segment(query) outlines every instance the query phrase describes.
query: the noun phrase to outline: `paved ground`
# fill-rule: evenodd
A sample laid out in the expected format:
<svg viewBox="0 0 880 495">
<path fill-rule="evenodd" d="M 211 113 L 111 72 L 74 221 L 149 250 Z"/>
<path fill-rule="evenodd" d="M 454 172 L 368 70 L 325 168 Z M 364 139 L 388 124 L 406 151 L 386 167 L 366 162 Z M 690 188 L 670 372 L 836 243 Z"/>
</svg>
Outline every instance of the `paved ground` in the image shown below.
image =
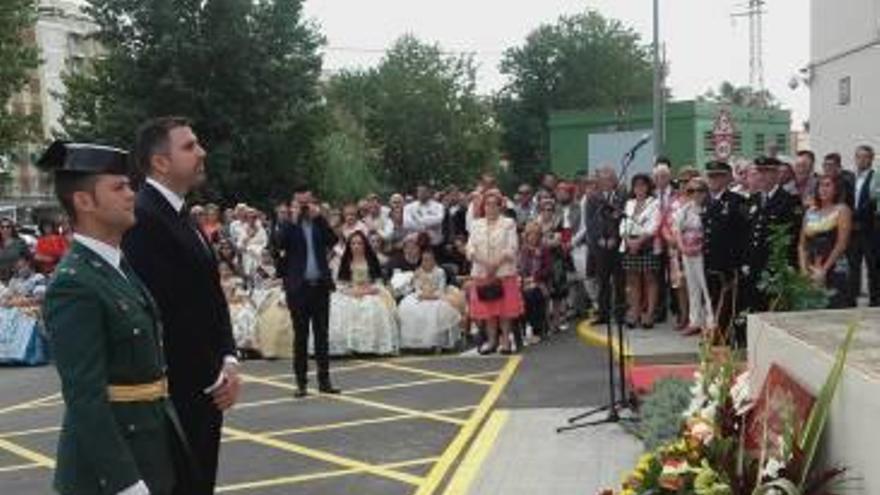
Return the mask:
<svg viewBox="0 0 880 495">
<path fill-rule="evenodd" d="M 350 360 L 334 362 L 334 379 L 346 392 L 341 396 L 315 396 L 302 400 L 293 400 L 289 362 L 245 362 L 246 387 L 240 404 L 228 415 L 224 431 L 218 493 L 277 494 L 388 494 L 431 493 L 439 486 L 488 414 L 520 361 L 520 357 L 467 358 L 444 356 L 373 360 Z M 41 495 L 48 493 L 62 408 L 57 393 L 57 380 L 51 367 L 32 369 L 0 368 L 0 494 Z"/>
<path fill-rule="evenodd" d="M 579 495 L 595 493 L 599 488 L 615 486 L 626 469 L 631 468 L 642 449 L 641 444 L 617 425 L 606 425 L 556 434 L 556 427 L 566 424 L 567 419 L 587 409 L 607 402 L 607 369 L 604 349 L 586 346 L 574 332 L 569 332 L 541 345 L 527 348 L 517 374 L 506 388 L 498 405 L 465 455 L 442 493 L 446 495 L 531 495 L 545 493 L 556 495 Z M 602 419 L 604 415 L 600 414 L 589 419 Z"/>
</svg>

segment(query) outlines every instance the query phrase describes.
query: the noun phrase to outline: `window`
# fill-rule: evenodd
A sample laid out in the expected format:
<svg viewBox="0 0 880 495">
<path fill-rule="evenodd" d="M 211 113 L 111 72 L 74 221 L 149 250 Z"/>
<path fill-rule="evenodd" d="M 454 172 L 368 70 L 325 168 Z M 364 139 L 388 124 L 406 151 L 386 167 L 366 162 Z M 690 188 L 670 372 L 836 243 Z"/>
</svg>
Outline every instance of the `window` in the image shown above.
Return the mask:
<svg viewBox="0 0 880 495">
<path fill-rule="evenodd" d="M 735 132 L 733 139 L 733 154 L 737 155 L 741 154 L 742 150 L 742 136 L 740 132 Z"/>
<path fill-rule="evenodd" d="M 849 106 L 851 99 L 851 80 L 850 75 L 839 80 L 838 104 L 842 106 Z"/>
<path fill-rule="evenodd" d="M 765 135 L 762 133 L 755 134 L 754 153 L 757 155 L 761 155 L 765 153 Z"/>
<path fill-rule="evenodd" d="M 784 133 L 780 133 L 776 135 L 776 145 L 778 148 L 780 153 L 786 154 L 788 151 L 788 135 Z"/>
<path fill-rule="evenodd" d="M 708 154 L 712 154 L 715 152 L 714 135 L 713 131 L 705 131 L 703 141 L 704 148 L 704 152 Z"/>
</svg>

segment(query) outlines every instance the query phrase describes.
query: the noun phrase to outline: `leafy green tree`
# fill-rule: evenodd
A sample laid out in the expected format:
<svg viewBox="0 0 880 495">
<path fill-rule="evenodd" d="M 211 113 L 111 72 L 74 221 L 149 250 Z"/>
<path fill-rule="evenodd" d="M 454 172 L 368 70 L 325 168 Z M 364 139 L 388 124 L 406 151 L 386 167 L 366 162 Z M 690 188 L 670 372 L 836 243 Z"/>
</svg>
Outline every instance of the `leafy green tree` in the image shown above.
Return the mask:
<svg viewBox="0 0 880 495">
<path fill-rule="evenodd" d="M 382 192 L 377 171 L 380 161 L 379 153 L 371 147 L 364 130 L 351 117 L 344 115 L 335 115 L 334 119 L 336 123 L 335 129 L 320 140 L 318 146 L 320 169 L 318 176 L 318 189 L 322 198 L 337 204 L 344 202 L 355 201 L 364 197 L 368 194 Z"/>
<path fill-rule="evenodd" d="M 736 86 L 728 81 L 724 81 L 719 86 L 717 90 L 713 89 L 709 89 L 697 99 L 707 101 L 724 104 L 760 108 L 780 108 L 781 105 L 777 98 L 768 90 L 757 90 L 749 86 Z"/>
<path fill-rule="evenodd" d="M 497 164 L 497 130 L 490 103 L 476 94 L 476 66 L 472 57 L 445 55 L 437 45 L 427 44 L 408 34 L 396 41 L 376 68 L 363 71 L 350 71 L 334 76 L 327 87 L 327 96 L 331 107 L 343 110 L 364 128 L 369 142 L 379 153 L 381 166 L 379 180 L 398 189 L 408 189 L 420 183 L 440 184 L 472 182 L 478 173 Z"/>
<path fill-rule="evenodd" d="M 549 151 L 549 136 L 547 123 L 551 110 L 579 110 L 597 107 L 613 108 L 625 111 L 629 106 L 651 101 L 653 75 L 650 54 L 637 33 L 617 20 L 608 19 L 592 9 L 581 14 L 560 17 L 556 23 L 540 26 L 528 35 L 524 45 L 507 49 L 501 63 L 501 72 L 509 77 L 510 82 L 497 94 L 495 105 L 503 128 L 502 149 L 510 156 L 513 172 L 528 181 L 546 168 Z"/>
<path fill-rule="evenodd" d="M 31 141 L 39 136 L 39 122 L 36 115 L 24 115 L 16 109 L 9 108 L 7 104 L 13 96 L 24 88 L 32 71 L 38 67 L 39 61 L 36 44 L 33 40 L 33 29 L 37 13 L 35 0 L 3 0 L 0 4 L 0 155 L 10 154 L 18 145 Z"/>
<path fill-rule="evenodd" d="M 327 119 L 320 100 L 318 80 L 322 63 L 318 50 L 324 40 L 315 27 L 303 20 L 302 0 L 155 0 L 148 2 L 129 0 L 90 0 L 87 9 L 99 25 L 98 39 L 106 49 L 106 56 L 95 62 L 91 70 L 68 75 L 62 122 L 64 132 L 72 138 L 94 140 L 126 146 L 132 143 L 136 126 L 146 118 L 166 114 L 186 115 L 194 120 L 195 128 L 208 149 L 209 184 L 203 193 L 210 199 L 229 201 L 246 201 L 265 206 L 272 200 L 286 198 L 295 184 L 309 182 L 316 174 L 316 143 L 325 133 Z"/>
</svg>

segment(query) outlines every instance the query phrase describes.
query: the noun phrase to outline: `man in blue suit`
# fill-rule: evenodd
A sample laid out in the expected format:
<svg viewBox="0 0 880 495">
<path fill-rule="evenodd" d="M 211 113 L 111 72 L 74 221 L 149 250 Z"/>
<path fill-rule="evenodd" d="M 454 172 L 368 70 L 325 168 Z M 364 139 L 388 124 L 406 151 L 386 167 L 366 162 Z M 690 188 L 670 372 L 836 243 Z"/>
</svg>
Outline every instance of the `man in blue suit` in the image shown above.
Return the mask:
<svg viewBox="0 0 880 495">
<path fill-rule="evenodd" d="M 321 213 L 320 208 L 309 190 L 300 190 L 294 196 L 290 210 L 290 221 L 281 228 L 280 247 L 284 251 L 287 262 L 284 285 L 294 327 L 294 372 L 298 389 L 294 394 L 298 398 L 307 396 L 308 348 L 309 333 L 310 327 L 314 338 L 314 351 L 317 367 L 318 386 L 321 393 L 338 394 L 340 390 L 332 386 L 329 373 L 328 334 L 330 295 L 334 286 L 328 263 L 328 254 L 337 241 L 337 237 Z"/>
</svg>

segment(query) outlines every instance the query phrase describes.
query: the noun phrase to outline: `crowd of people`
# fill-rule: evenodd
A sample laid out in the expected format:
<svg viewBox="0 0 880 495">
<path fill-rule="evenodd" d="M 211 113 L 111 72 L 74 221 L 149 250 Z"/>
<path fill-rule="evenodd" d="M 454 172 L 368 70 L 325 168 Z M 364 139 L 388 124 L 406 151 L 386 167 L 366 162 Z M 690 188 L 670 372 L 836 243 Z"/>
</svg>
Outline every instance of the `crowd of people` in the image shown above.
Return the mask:
<svg viewBox="0 0 880 495">
<path fill-rule="evenodd" d="M 829 290 L 831 308 L 855 306 L 861 288 L 863 260 L 867 265 L 869 304 L 879 305 L 877 199 L 880 180 L 873 177 L 874 151 L 863 145 L 855 153 L 855 171 L 845 170 L 839 153 L 826 154 L 818 171 L 812 151 L 800 151 L 795 158 L 765 157 L 734 167 L 716 160 L 705 165 L 704 172 L 659 158 L 650 174 L 637 173 L 623 183 L 611 165 L 567 181 L 547 172 L 536 186 L 521 184 L 510 198 L 501 193 L 492 175 L 483 175 L 469 193 L 455 186 L 435 191 L 419 185 L 413 195 L 391 194 L 385 203 L 376 193 L 349 204 L 331 205 L 308 196 L 332 235 L 326 259 L 336 290 L 329 296 L 328 347 L 330 355 L 366 354 L 391 355 L 406 350 L 449 350 L 475 343 L 480 353 L 512 352 L 568 326 L 573 318 L 593 312 L 596 325 L 621 317 L 627 326 L 649 328 L 670 317 L 684 335 L 721 331 L 724 336 L 738 313 L 770 309 L 768 299 L 760 288 L 760 276 L 768 267 L 772 225 L 787 226 L 791 241 L 790 265 Z M 242 203 L 225 210 L 214 204 L 193 205 L 189 213 L 218 258 L 221 283 L 230 308 L 236 344 L 243 352 L 268 358 L 291 357 L 294 332 L 283 281 L 288 265 L 283 226 L 297 220 L 297 201 L 279 203 L 271 215 Z M 15 311 L 35 315 L 49 276 L 66 251 L 71 239 L 62 222 L 44 222 L 34 246 L 23 241 L 10 218 L 0 220 L 0 299 L 7 322 Z M 743 334 L 729 336 L 731 343 L 743 345 Z"/>
</svg>

